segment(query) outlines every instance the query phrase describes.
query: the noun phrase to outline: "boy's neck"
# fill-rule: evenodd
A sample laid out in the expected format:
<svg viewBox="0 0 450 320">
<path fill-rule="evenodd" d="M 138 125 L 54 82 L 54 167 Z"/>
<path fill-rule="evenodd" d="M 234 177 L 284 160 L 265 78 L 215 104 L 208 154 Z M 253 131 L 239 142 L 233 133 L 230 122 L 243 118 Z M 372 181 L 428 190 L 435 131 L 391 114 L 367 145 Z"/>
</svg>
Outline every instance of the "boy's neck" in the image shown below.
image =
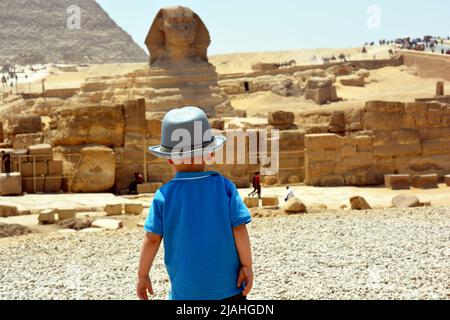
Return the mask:
<svg viewBox="0 0 450 320">
<path fill-rule="evenodd" d="M 175 173 L 192 172 L 202 172 L 206 171 L 206 166 L 205 164 L 193 165 L 186 165 L 183 164 L 179 165 L 173 166 Z"/>
</svg>

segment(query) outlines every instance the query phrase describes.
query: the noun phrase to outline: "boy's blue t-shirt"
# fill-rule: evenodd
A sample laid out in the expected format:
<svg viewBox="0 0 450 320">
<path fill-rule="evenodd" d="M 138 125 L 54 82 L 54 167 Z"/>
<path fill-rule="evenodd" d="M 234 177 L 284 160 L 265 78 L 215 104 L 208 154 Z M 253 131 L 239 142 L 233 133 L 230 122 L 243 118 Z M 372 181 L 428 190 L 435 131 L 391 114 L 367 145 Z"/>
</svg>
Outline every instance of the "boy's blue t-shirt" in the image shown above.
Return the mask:
<svg viewBox="0 0 450 320">
<path fill-rule="evenodd" d="M 165 252 L 165 263 L 170 278 L 172 290 L 170 296 L 171 300 L 220 300 L 240 294 L 244 288 L 237 288 L 238 275 L 240 268 L 240 262 L 234 239 L 233 228 L 251 222 L 251 217 L 249 211 L 243 202 L 234 184 L 216 172 L 195 172 L 191 173 L 178 173 L 174 179 L 157 191 L 144 227 L 146 231 L 163 236 Z"/>
</svg>

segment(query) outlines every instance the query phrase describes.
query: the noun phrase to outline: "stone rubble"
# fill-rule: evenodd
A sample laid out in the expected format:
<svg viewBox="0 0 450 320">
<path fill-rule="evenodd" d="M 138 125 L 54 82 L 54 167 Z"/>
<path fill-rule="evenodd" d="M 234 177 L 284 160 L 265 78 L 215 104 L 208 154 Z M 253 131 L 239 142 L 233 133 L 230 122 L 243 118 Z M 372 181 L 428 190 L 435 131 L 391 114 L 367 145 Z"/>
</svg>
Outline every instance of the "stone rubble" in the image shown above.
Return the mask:
<svg viewBox="0 0 450 320">
<path fill-rule="evenodd" d="M 255 280 L 255 287 L 249 299 L 300 299 L 304 300 L 333 299 L 395 300 L 448 299 L 448 244 L 450 225 L 450 209 L 437 207 L 412 209 L 393 209 L 326 213 L 310 215 L 285 216 L 263 219 L 256 219 L 248 226 L 253 248 Z M 0 299 L 69 299 L 94 299 L 111 300 L 136 299 L 135 293 L 136 277 L 140 248 L 143 237 L 143 229 L 106 231 L 100 229 L 87 233 L 32 235 L 14 238 L 0 239 L 0 269 L 2 273 L 0 284 Z M 156 299 L 167 299 L 169 284 L 163 261 L 163 248 L 160 249 L 151 274 Z M 27 252 L 19 256 L 17 252 Z"/>
</svg>

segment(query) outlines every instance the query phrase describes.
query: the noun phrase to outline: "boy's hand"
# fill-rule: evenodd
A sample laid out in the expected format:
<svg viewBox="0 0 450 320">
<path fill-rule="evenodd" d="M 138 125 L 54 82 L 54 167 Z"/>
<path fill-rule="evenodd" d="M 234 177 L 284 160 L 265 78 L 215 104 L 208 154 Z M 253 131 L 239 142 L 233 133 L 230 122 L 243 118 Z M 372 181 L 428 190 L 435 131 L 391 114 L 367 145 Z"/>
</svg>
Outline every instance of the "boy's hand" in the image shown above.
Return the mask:
<svg viewBox="0 0 450 320">
<path fill-rule="evenodd" d="M 242 266 L 239 273 L 237 288 L 241 288 L 244 283 L 245 287 L 243 291 L 243 296 L 248 296 L 248 295 L 251 291 L 253 287 L 253 270 L 251 266 L 250 267 Z"/>
<path fill-rule="evenodd" d="M 137 295 L 140 300 L 149 300 L 147 292 L 151 294 L 149 295 L 154 295 L 154 294 L 150 278 L 149 276 L 143 276 L 145 277 L 140 277 L 138 278 L 137 289 Z"/>
</svg>

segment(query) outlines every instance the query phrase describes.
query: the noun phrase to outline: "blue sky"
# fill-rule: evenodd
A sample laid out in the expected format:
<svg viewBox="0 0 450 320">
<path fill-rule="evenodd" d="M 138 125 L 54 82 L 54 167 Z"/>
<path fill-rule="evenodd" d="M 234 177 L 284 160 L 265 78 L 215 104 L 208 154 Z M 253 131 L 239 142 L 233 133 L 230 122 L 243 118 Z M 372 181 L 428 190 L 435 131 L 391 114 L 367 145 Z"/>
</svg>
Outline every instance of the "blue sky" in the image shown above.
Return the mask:
<svg viewBox="0 0 450 320">
<path fill-rule="evenodd" d="M 383 38 L 391 39 L 404 36 L 418 37 L 429 34 L 433 35 L 450 36 L 450 1 L 446 0 L 343 0 L 339 1 L 333 0 L 178 0 L 132 0 L 128 1 L 110 0 L 97 0 L 113 19 L 143 47 L 145 38 L 152 21 L 159 9 L 166 6 L 181 5 L 188 6 L 200 15 L 211 33 L 212 41 L 209 54 L 240 52 L 273 51 L 309 48 L 343 47 L 358 46 L 367 41 L 376 41 Z"/>
</svg>

